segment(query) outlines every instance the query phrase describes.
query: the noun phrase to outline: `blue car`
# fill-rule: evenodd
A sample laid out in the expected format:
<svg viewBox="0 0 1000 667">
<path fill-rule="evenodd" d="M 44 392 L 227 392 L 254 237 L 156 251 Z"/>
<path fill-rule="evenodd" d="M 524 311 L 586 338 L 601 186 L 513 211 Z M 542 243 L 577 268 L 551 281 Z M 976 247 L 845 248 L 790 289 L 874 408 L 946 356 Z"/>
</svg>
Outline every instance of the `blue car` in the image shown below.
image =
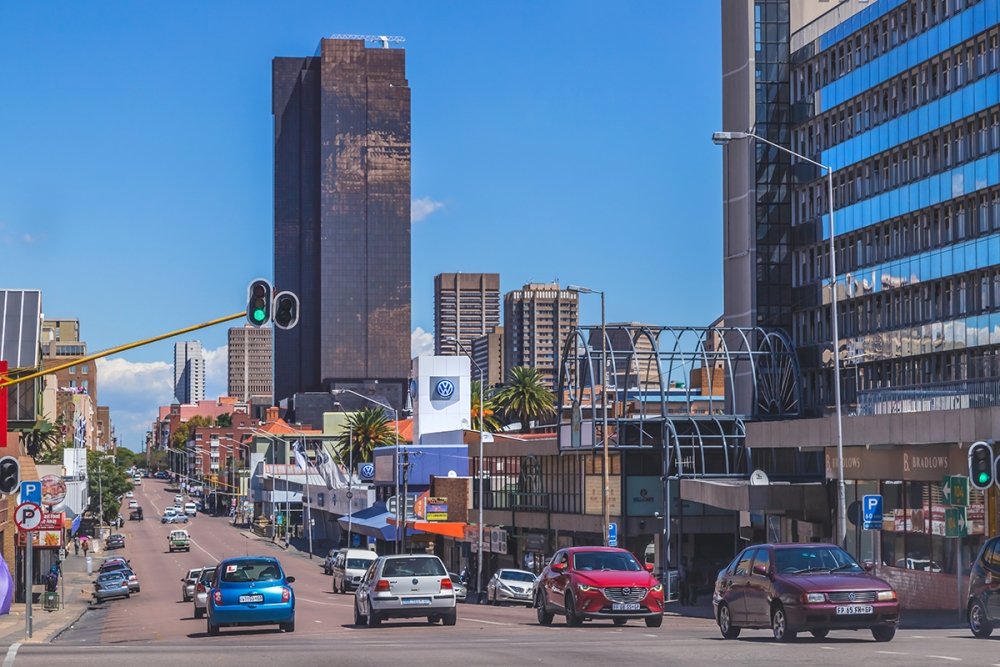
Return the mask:
<svg viewBox="0 0 1000 667">
<path fill-rule="evenodd" d="M 277 558 L 262 556 L 248 556 L 225 559 L 217 566 L 207 600 L 207 630 L 209 635 L 218 635 L 221 626 L 246 626 L 276 624 L 285 632 L 295 632 L 295 605 L 294 592 L 290 585 L 296 579 L 291 576 L 286 576 Z"/>
</svg>

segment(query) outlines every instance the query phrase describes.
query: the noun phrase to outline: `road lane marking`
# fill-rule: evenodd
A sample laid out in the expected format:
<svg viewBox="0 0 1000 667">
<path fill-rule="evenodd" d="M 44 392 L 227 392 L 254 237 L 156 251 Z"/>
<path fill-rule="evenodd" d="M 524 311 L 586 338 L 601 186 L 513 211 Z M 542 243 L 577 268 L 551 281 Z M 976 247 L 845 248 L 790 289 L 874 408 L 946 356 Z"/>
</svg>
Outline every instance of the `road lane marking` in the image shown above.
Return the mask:
<svg viewBox="0 0 1000 667">
<path fill-rule="evenodd" d="M 819 648 L 826 650 L 836 650 L 832 647 L 828 646 L 822 646 Z"/>
<path fill-rule="evenodd" d="M 302 597 L 300 596 L 296 596 L 296 601 L 301 601 L 308 602 L 321 605 L 330 606 L 345 607 L 349 605 L 343 604 L 320 601 Z"/>
<path fill-rule="evenodd" d="M 462 617 L 462 621 L 468 621 L 488 624 L 502 626 L 509 626 L 516 625 L 513 623 L 508 623 L 492 621 L 482 619 L 478 619 L 467 617 Z"/>
<path fill-rule="evenodd" d="M 929 658 L 935 658 L 943 660 L 954 661 L 962 661 L 962 659 L 956 657 L 936 655 L 928 655 Z"/>
<path fill-rule="evenodd" d="M 879 650 L 875 653 L 890 655 L 909 655 L 907 654 L 909 653 L 903 652 Z"/>
<path fill-rule="evenodd" d="M 220 559 L 218 558 L 203 547 L 195 540 L 193 538 L 189 538 L 191 543 L 192 543 L 211 558 L 216 561 L 220 561 Z"/>
<path fill-rule="evenodd" d="M 22 642 L 16 642 L 10 646 L 6 655 L 3 663 L 3 667 L 12 667 L 18 650 Z"/>
</svg>

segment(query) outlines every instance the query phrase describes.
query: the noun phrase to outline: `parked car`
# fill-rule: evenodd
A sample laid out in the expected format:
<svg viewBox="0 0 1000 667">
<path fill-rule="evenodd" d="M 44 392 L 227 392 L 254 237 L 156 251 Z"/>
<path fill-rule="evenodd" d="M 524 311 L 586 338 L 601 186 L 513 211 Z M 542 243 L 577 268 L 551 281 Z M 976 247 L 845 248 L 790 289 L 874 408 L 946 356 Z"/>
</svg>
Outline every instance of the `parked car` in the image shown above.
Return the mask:
<svg viewBox="0 0 1000 667">
<path fill-rule="evenodd" d="M 337 555 L 334 562 L 332 571 L 333 579 L 333 591 L 343 593 L 356 589 L 361 578 L 378 556 L 374 552 L 364 549 L 342 549 Z"/>
<path fill-rule="evenodd" d="M 800 631 L 807 631 L 817 638 L 825 638 L 831 629 L 869 629 L 876 641 L 887 642 L 894 637 L 899 618 L 899 605 L 896 593 L 889 584 L 871 574 L 872 564 L 861 565 L 847 552 L 835 545 L 811 544 L 766 544 L 747 547 L 717 577 L 713 598 L 714 615 L 724 639 L 737 638 L 743 628 L 770 628 L 776 641 L 793 641 Z"/>
<path fill-rule="evenodd" d="M 220 627 L 277 624 L 284 632 L 295 632 L 295 598 L 291 585 L 296 579 L 292 576 L 286 576 L 277 558 L 262 556 L 227 558 L 218 564 L 209 594 L 206 608 L 208 635 L 218 635 Z"/>
<path fill-rule="evenodd" d="M 661 627 L 664 604 L 663 587 L 651 573 L 652 564 L 643 565 L 627 550 L 611 547 L 574 547 L 558 550 L 540 576 L 536 588 L 534 604 L 539 624 L 550 625 L 555 614 L 565 615 L 567 625 L 578 626 L 585 620 L 609 618 L 617 625 L 625 625 L 629 619 L 643 619 L 648 627 Z"/>
<path fill-rule="evenodd" d="M 185 530 L 177 529 L 179 530 L 172 530 L 168 536 L 168 549 L 171 553 L 176 550 L 190 551 L 190 538 L 188 532 Z"/>
<path fill-rule="evenodd" d="M 128 587 L 130 592 L 135 593 L 140 593 L 140 584 L 136 574 L 131 568 L 127 568 L 120 570 L 126 578 Z"/>
<path fill-rule="evenodd" d="M 125 535 L 121 534 L 112 534 L 105 540 L 105 549 L 114 549 L 125 548 Z"/>
<path fill-rule="evenodd" d="M 912 569 L 937 573 L 943 572 L 941 566 L 933 560 L 927 559 L 904 558 L 897 560 L 895 566 L 898 568 Z"/>
<path fill-rule="evenodd" d="M 461 575 L 452 572 L 448 572 L 449 577 L 452 581 L 453 587 L 455 593 L 456 601 L 461 602 L 465 602 L 467 597 L 467 584 Z"/>
<path fill-rule="evenodd" d="M 354 607 L 354 625 L 378 626 L 385 618 L 403 618 L 426 617 L 431 624 L 440 619 L 444 625 L 455 625 L 457 618 L 456 602 L 453 584 L 441 560 L 437 556 L 424 554 L 379 556 L 361 578 L 355 594 Z"/>
<path fill-rule="evenodd" d="M 134 497 L 134 492 L 130 490 L 125 492 L 125 497 L 130 499 Z"/>
<path fill-rule="evenodd" d="M 993 537 L 986 541 L 973 563 L 970 575 L 967 608 L 967 618 L 970 629 L 976 638 L 985 638 L 990 636 L 995 628 L 1000 624 L 1000 537 Z"/>
<path fill-rule="evenodd" d="M 487 599 L 491 604 L 512 603 L 525 604 L 530 607 L 534 605 L 534 589 L 536 577 L 533 573 L 527 571 L 514 569 L 501 569 L 496 572 L 487 584 Z"/>
<path fill-rule="evenodd" d="M 94 595 L 97 600 L 100 601 L 116 597 L 130 597 L 130 591 L 128 585 L 128 580 L 121 570 L 116 571 L 100 573 L 94 583 Z"/>
<path fill-rule="evenodd" d="M 327 575 L 331 575 L 334 561 L 337 555 L 340 551 L 344 551 L 344 549 L 331 548 L 323 561 L 323 572 Z"/>
<path fill-rule="evenodd" d="M 216 569 L 215 567 L 206 567 L 202 572 L 195 586 L 193 597 L 194 618 L 197 619 L 203 618 L 206 612 L 208 593 L 213 581 Z"/>
<path fill-rule="evenodd" d="M 198 568 L 193 568 L 188 570 L 186 575 L 180 579 L 182 584 L 181 589 L 182 597 L 182 601 L 186 602 L 191 600 L 194 595 L 197 582 L 206 568 L 202 567 Z"/>
<path fill-rule="evenodd" d="M 119 557 L 115 557 L 104 560 L 99 569 L 99 573 L 103 573 L 126 569 L 130 569 L 129 563 L 126 559 Z"/>
</svg>

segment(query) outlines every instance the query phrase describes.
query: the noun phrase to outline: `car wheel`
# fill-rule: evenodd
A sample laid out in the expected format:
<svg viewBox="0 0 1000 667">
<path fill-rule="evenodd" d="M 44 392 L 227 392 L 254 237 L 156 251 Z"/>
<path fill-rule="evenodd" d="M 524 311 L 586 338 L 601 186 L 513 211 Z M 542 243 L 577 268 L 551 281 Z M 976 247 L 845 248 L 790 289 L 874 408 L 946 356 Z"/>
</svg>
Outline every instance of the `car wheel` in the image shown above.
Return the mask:
<svg viewBox="0 0 1000 667">
<path fill-rule="evenodd" d="M 354 606 L 354 626 L 361 626 L 366 624 L 367 618 L 359 613 L 360 612 L 357 601 L 355 599 Z"/>
<path fill-rule="evenodd" d="M 829 628 L 816 628 L 809 631 L 813 637 L 817 639 L 823 639 L 827 637 L 829 633 Z"/>
<path fill-rule="evenodd" d="M 281 630 L 287 633 L 293 633 L 295 630 L 295 623 L 293 619 L 292 621 L 287 623 L 279 624 Z"/>
<path fill-rule="evenodd" d="M 970 605 L 968 613 L 969 626 L 972 633 L 976 638 L 986 638 L 990 636 L 993 630 L 992 624 L 989 621 L 985 610 L 980 601 L 976 600 Z"/>
<path fill-rule="evenodd" d="M 546 609 L 545 597 L 543 593 L 539 592 L 535 603 L 536 609 L 537 620 L 540 625 L 551 625 L 553 618 L 553 614 Z"/>
<path fill-rule="evenodd" d="M 627 618 L 614 618 L 612 623 L 616 626 L 625 626 L 628 620 Z"/>
<path fill-rule="evenodd" d="M 875 626 L 871 628 L 872 635 L 877 642 L 887 642 L 892 640 L 896 631 L 896 626 L 884 625 L 882 626 Z"/>
<path fill-rule="evenodd" d="M 772 608 L 771 617 L 771 625 L 774 638 L 780 642 L 789 642 L 795 639 L 797 633 L 789 630 L 788 626 L 787 617 L 782 605 L 777 604 Z"/>
<path fill-rule="evenodd" d="M 661 614 L 656 616 L 648 617 L 644 619 L 647 627 L 653 628 L 657 628 L 661 626 L 663 618 Z"/>
<path fill-rule="evenodd" d="M 427 617 L 427 623 L 430 624 L 436 624 L 440 618 L 439 616 L 435 615 L 431 615 Z"/>
<path fill-rule="evenodd" d="M 725 639 L 735 639 L 739 636 L 741 628 L 733 626 L 730 609 L 724 602 L 719 608 L 717 621 L 722 635 Z"/>
<path fill-rule="evenodd" d="M 212 623 L 210 617 L 207 621 L 207 631 L 210 636 L 219 636 L 219 627 L 213 624 Z"/>
<path fill-rule="evenodd" d="M 376 627 L 380 626 L 382 620 L 378 614 L 374 609 L 370 609 L 367 618 L 367 627 Z"/>
<path fill-rule="evenodd" d="M 448 626 L 452 626 L 456 625 L 457 619 L 457 610 L 453 608 L 447 612 L 442 616 L 443 625 Z"/>
<path fill-rule="evenodd" d="M 566 623 L 568 626 L 577 627 L 582 625 L 582 619 L 577 615 L 575 607 L 575 601 L 570 593 L 565 596 L 565 609 Z"/>
<path fill-rule="evenodd" d="M 197 608 L 197 606 L 194 610 L 194 618 L 196 619 L 200 619 L 204 617 L 204 612 L 206 611 L 202 608 Z"/>
</svg>

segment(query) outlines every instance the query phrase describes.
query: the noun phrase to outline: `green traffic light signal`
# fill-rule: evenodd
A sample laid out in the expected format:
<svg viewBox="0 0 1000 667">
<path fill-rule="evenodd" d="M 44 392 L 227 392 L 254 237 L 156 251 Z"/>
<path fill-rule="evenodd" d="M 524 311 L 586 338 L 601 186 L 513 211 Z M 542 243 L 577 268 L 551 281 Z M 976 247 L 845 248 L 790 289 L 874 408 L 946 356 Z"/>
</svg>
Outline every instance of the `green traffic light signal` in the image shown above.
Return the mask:
<svg viewBox="0 0 1000 667">
<path fill-rule="evenodd" d="M 989 480 L 989 474 L 985 472 L 980 472 L 979 475 L 979 483 L 982 484 L 986 484 Z"/>
<path fill-rule="evenodd" d="M 993 448 L 986 441 L 980 441 L 973 444 L 970 448 L 968 456 L 969 460 L 969 477 L 973 487 L 982 490 L 994 485 L 994 468 L 997 463 L 994 459 Z"/>
<path fill-rule="evenodd" d="M 248 291 L 247 318 L 249 324 L 255 327 L 260 327 L 266 325 L 271 318 L 271 287 L 268 281 L 261 279 L 253 281 L 249 286 Z"/>
</svg>

